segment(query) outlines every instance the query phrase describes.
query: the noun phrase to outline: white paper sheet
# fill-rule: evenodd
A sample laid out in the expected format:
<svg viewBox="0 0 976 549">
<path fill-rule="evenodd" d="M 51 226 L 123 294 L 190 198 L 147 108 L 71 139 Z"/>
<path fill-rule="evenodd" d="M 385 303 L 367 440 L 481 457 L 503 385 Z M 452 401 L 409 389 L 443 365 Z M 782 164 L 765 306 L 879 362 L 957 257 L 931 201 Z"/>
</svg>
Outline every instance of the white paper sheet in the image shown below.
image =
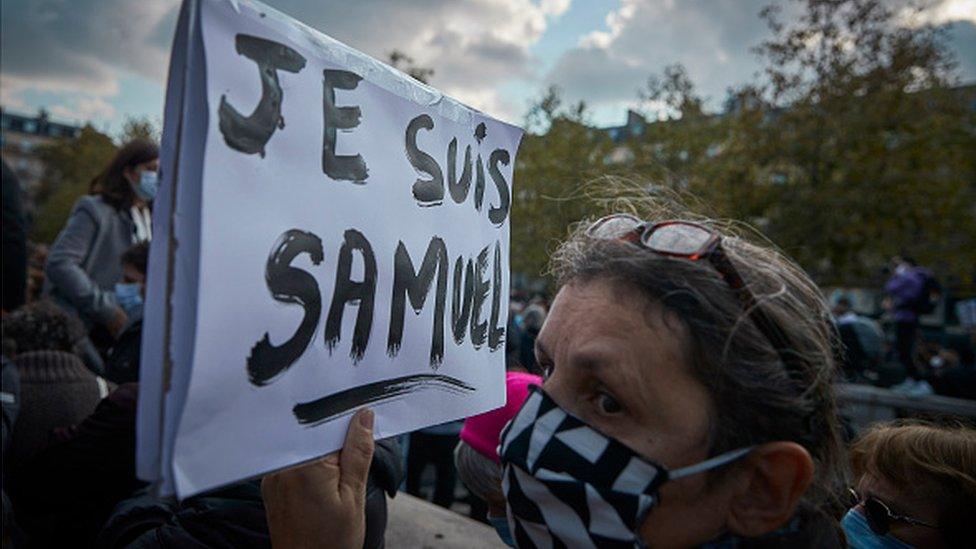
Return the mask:
<svg viewBox="0 0 976 549">
<path fill-rule="evenodd" d="M 199 23 L 206 65 L 195 62 L 191 45 L 185 131 L 199 136 L 202 145 L 182 157 L 175 219 L 178 242 L 173 301 L 173 355 L 178 362 L 166 406 L 161 468 L 165 485 L 184 497 L 317 457 L 340 448 L 351 413 L 367 404 L 377 412 L 375 436 L 385 437 L 489 410 L 504 404 L 504 332 L 507 322 L 509 282 L 509 219 L 515 158 L 522 131 L 481 114 L 258 3 L 215 1 L 201 3 Z M 325 102 L 334 97 L 334 108 L 360 107 L 360 116 L 335 132 L 335 156 L 362 156 L 367 176 L 322 158 L 329 121 Z M 282 120 L 270 133 L 246 132 L 222 119 L 222 104 L 229 105 L 252 128 L 262 128 L 260 117 L 279 110 Z M 337 292 L 355 294 L 375 261 L 375 289 L 334 308 Z M 298 341 L 289 361 L 279 348 L 305 324 L 311 339 Z M 360 356 L 352 356 L 356 324 L 371 322 Z M 430 248 L 430 290 L 413 280 Z M 435 307 L 442 303 L 442 352 L 434 351 Z M 336 284 L 344 241 L 348 249 L 348 284 Z M 470 153 L 469 187 L 451 186 L 448 180 L 462 178 L 467 149 Z M 257 57 L 278 63 L 262 82 Z M 396 258 L 400 258 L 399 280 L 415 283 L 410 293 L 397 285 Z M 408 153 L 408 127 L 414 127 L 415 147 Z M 403 325 L 401 341 L 390 335 L 397 324 Z M 371 255 L 352 246 L 367 240 Z M 457 170 L 447 168 L 452 148 Z M 372 314 L 360 316 L 372 297 Z M 440 176 L 442 185 L 420 184 Z"/>
</svg>

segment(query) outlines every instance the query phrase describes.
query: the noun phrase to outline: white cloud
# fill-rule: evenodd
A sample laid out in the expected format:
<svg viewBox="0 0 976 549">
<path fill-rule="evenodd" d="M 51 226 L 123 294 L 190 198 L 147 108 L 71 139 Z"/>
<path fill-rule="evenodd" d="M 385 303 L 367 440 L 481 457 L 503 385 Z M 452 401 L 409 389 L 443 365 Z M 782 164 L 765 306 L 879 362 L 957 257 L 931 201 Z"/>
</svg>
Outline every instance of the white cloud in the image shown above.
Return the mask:
<svg viewBox="0 0 976 549">
<path fill-rule="evenodd" d="M 335 1 L 327 8 L 309 0 L 278 0 L 270 3 L 282 11 L 361 51 L 383 60 L 394 49 L 407 53 L 420 65 L 434 69 L 433 85 L 446 93 L 490 114 L 515 120 L 523 105 L 511 105 L 502 98 L 499 90 L 508 80 L 530 78 L 533 61 L 530 49 L 542 36 L 552 22 L 569 8 L 570 0 L 427 0 L 407 3 L 394 0 L 362 0 L 356 3 Z"/>
<path fill-rule="evenodd" d="M 902 9 L 900 16 L 904 23 L 911 26 L 924 25 L 939 25 L 957 21 L 966 21 L 976 24 L 976 0 L 929 0 L 922 5 L 923 10 L 916 10 L 909 6 Z"/>
<path fill-rule="evenodd" d="M 450 95 L 494 115 L 513 116 L 520 106 L 506 104 L 498 91 L 508 79 L 529 77 L 533 60 L 529 49 L 545 32 L 552 20 L 566 12 L 571 0 L 427 0 L 404 2 L 397 0 L 269 0 L 274 7 L 358 49 L 383 60 L 395 48 L 412 56 L 418 64 L 435 69 L 433 84 Z M 128 72 L 163 84 L 179 0 L 136 2 L 125 0 L 76 0 L 69 2 L 39 2 L 27 0 L 6 0 L 2 1 L 0 79 L 4 104 L 12 104 L 31 90 L 79 95 L 89 101 L 110 99 L 119 93 L 120 79 Z M 89 113 L 104 113 L 108 110 L 91 108 Z"/>
<path fill-rule="evenodd" d="M 592 32 L 582 37 L 577 47 L 564 53 L 547 77 L 548 82 L 562 86 L 569 101 L 585 100 L 599 111 L 605 111 L 609 106 L 634 105 L 637 101 L 637 90 L 643 87 L 651 74 L 660 74 L 667 65 L 677 63 L 684 65 L 701 93 L 716 103 L 723 99 L 727 87 L 747 81 L 759 68 L 750 48 L 766 36 L 768 30 L 757 15 L 767 0 L 621 0 L 620 5 L 605 16 L 606 29 Z M 624 109 L 620 109 L 619 118 L 624 117 Z"/>
<path fill-rule="evenodd" d="M 100 98 L 80 97 L 69 102 L 69 104 L 55 104 L 48 107 L 48 111 L 56 117 L 63 119 L 77 121 L 100 120 L 111 119 L 116 116 L 116 109 L 106 101 Z"/>
<path fill-rule="evenodd" d="M 751 48 L 770 35 L 758 12 L 772 0 L 621 0 L 620 5 L 605 16 L 605 28 L 582 36 L 577 47 L 565 52 L 545 79 L 563 88 L 569 101 L 585 100 L 603 114 L 611 107 L 619 108 L 618 121 L 623 119 L 625 109 L 618 106 L 637 104 L 637 90 L 643 86 L 651 74 L 660 74 L 668 64 L 683 63 L 701 95 L 711 100 L 709 107 L 719 107 L 728 87 L 751 81 L 761 67 Z M 973 50 L 971 22 L 976 21 L 976 0 L 924 0 L 923 9 L 915 24 L 951 25 L 950 46 L 960 60 L 964 79 L 972 72 L 965 56 Z M 790 22 L 803 7 L 803 2 L 775 1 L 781 9 L 781 20 Z M 903 24 L 907 24 L 909 11 L 902 11 Z M 913 0 L 889 0 L 906 5 Z"/>
</svg>

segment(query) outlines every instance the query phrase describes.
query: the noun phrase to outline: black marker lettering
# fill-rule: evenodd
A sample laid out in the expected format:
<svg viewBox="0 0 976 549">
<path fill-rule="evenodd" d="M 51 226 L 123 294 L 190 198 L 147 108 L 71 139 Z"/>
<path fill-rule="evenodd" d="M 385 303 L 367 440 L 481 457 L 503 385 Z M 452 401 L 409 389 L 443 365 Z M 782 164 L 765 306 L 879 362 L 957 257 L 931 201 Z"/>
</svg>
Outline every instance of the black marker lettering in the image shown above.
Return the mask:
<svg viewBox="0 0 976 549">
<path fill-rule="evenodd" d="M 333 180 L 364 183 L 368 176 L 368 170 L 362 155 L 335 155 L 337 129 L 348 130 L 360 125 L 361 109 L 357 106 L 336 107 L 335 89 L 354 90 L 362 78 L 351 71 L 337 70 L 323 70 L 323 115 L 324 119 L 322 164 L 323 172 Z"/>
<path fill-rule="evenodd" d="M 492 302 L 490 317 L 490 329 L 488 338 L 489 348 L 493 351 L 498 349 L 504 343 L 505 331 L 505 326 L 498 325 L 502 303 L 502 286 L 501 251 L 500 244 L 497 240 L 496 242 L 493 261 Z"/>
<path fill-rule="evenodd" d="M 465 147 L 464 164 L 460 181 L 456 178 L 457 147 L 458 145 L 456 137 L 449 142 L 448 153 L 448 171 L 447 175 L 448 187 L 451 196 L 455 203 L 461 204 L 467 197 L 471 182 L 472 176 L 471 149 L 470 145 Z"/>
<path fill-rule="evenodd" d="M 482 208 L 485 186 L 485 178 L 484 167 L 481 155 L 478 154 L 476 162 L 476 178 L 474 200 L 476 210 L 480 212 Z"/>
<path fill-rule="evenodd" d="M 415 313 L 419 315 L 424 305 L 435 275 L 437 273 L 437 283 L 434 310 L 434 321 L 430 359 L 430 366 L 435 369 L 439 366 L 443 358 L 444 346 L 444 317 L 448 261 L 446 246 L 441 238 L 435 236 L 431 239 L 419 271 L 415 271 L 413 263 L 403 242 L 399 243 L 395 253 L 394 268 L 394 276 L 388 344 L 388 352 L 392 357 L 397 354 L 401 345 L 404 325 L 406 298 L 409 297 L 410 303 Z"/>
<path fill-rule="evenodd" d="M 325 339 L 327 348 L 332 351 L 341 338 L 342 319 L 346 304 L 350 302 L 358 303 L 358 313 L 353 335 L 352 348 L 350 355 L 355 363 L 361 360 L 368 345 L 372 324 L 377 271 L 376 259 L 370 244 L 363 234 L 356 230 L 350 229 L 345 232 L 344 241 L 339 253 L 335 287 L 325 327 Z M 364 263 L 364 275 L 362 281 L 357 282 L 351 281 L 352 253 L 357 250 L 362 256 Z"/>
<path fill-rule="evenodd" d="M 469 328 L 469 321 L 471 310 L 472 298 L 474 291 L 474 268 L 470 259 L 466 263 L 466 273 L 462 273 L 465 263 L 464 258 L 459 256 L 455 263 L 453 278 L 453 291 L 451 324 L 454 340 L 458 345 L 462 344 Z M 464 275 L 462 284 L 462 274 Z"/>
<path fill-rule="evenodd" d="M 442 170 L 433 157 L 417 147 L 417 134 L 420 129 L 430 130 L 434 128 L 433 119 L 428 115 L 424 114 L 418 116 L 411 120 L 406 129 L 406 153 L 411 164 L 416 170 L 429 174 L 431 179 L 417 179 L 413 185 L 413 195 L 421 206 L 436 206 L 442 203 L 444 195 L 444 186 Z"/>
<path fill-rule="evenodd" d="M 487 267 L 487 258 L 489 248 L 487 246 L 478 254 L 475 269 L 473 301 L 470 326 L 472 343 L 476 349 L 480 349 L 485 342 L 488 329 L 488 321 L 481 321 L 481 314 L 484 303 L 488 297 L 489 287 L 489 281 L 485 279 Z"/>
<path fill-rule="evenodd" d="M 281 235 L 273 248 L 266 265 L 266 282 L 272 296 L 276 301 L 301 305 L 305 311 L 303 319 L 293 336 L 281 346 L 271 345 L 268 332 L 252 348 L 247 360 L 247 371 L 251 383 L 258 386 L 264 386 L 288 368 L 301 356 L 313 337 L 321 311 L 321 299 L 317 282 L 308 272 L 289 266 L 293 259 L 303 253 L 308 253 L 313 263 L 317 265 L 323 261 L 324 255 L 321 239 L 314 234 L 296 229 L 292 229 Z"/>
<path fill-rule="evenodd" d="M 508 215 L 510 207 L 510 193 L 508 185 L 498 167 L 499 162 L 503 165 L 508 166 L 510 162 L 510 155 L 505 149 L 496 149 L 491 154 L 489 158 L 489 174 L 497 189 L 499 194 L 500 203 L 498 207 L 490 207 L 488 214 L 489 219 L 495 226 L 499 226 L 503 224 Z"/>
<path fill-rule="evenodd" d="M 284 128 L 284 120 L 281 114 L 283 92 L 279 83 L 277 71 L 281 70 L 296 73 L 303 69 L 307 60 L 292 48 L 280 43 L 244 34 L 239 34 L 234 38 L 237 53 L 257 62 L 262 85 L 262 94 L 258 104 L 250 116 L 244 116 L 226 101 L 226 96 L 222 95 L 218 110 L 219 120 L 219 129 L 229 147 L 246 154 L 259 154 L 264 157 L 266 144 L 277 128 Z"/>
</svg>

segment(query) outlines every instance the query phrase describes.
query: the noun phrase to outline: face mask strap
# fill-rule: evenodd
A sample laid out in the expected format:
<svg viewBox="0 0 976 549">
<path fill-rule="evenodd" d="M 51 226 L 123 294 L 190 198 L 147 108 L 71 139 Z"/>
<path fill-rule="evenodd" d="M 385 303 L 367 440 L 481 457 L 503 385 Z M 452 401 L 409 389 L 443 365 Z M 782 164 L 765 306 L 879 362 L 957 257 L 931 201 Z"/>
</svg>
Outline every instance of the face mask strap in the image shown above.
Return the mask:
<svg viewBox="0 0 976 549">
<path fill-rule="evenodd" d="M 668 473 L 668 479 L 673 480 L 701 473 L 718 467 L 727 464 L 740 458 L 751 452 L 754 446 L 751 446 L 724 453 L 694 465 L 678 469 L 673 470 Z"/>
</svg>

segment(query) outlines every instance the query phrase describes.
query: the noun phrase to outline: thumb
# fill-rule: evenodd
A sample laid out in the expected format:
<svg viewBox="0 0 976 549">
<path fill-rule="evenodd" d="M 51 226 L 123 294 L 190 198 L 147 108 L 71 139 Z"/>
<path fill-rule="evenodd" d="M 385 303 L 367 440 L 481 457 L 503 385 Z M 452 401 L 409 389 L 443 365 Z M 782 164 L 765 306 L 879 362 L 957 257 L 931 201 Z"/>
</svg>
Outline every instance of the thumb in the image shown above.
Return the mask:
<svg viewBox="0 0 976 549">
<path fill-rule="evenodd" d="M 350 422 L 344 445 L 339 456 L 340 462 L 340 490 L 350 492 L 358 498 L 364 498 L 368 474 L 374 449 L 373 431 L 374 413 L 369 409 L 362 409 L 354 415 Z"/>
</svg>

